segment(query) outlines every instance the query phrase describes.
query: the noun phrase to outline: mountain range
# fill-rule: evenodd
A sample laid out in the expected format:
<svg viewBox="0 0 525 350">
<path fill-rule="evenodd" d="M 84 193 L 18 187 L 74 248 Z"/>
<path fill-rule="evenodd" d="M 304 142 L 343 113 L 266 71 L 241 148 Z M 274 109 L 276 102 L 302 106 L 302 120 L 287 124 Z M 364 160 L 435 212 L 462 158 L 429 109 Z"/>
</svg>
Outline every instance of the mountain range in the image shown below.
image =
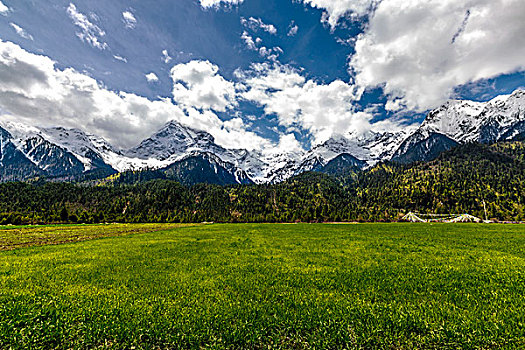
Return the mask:
<svg viewBox="0 0 525 350">
<path fill-rule="evenodd" d="M 4 121 L 0 121 L 0 181 L 20 181 L 43 177 L 61 180 L 101 179 L 133 172 L 149 172 L 151 177 L 173 179 L 188 185 L 203 182 L 222 184 L 276 183 L 308 171 L 335 173 L 347 168 L 363 169 L 382 161 L 390 160 L 401 163 L 433 160 L 443 152 L 462 144 L 471 143 L 490 144 L 501 141 L 525 139 L 525 90 L 517 90 L 509 95 L 503 95 L 487 102 L 479 102 L 460 100 L 451 101 L 430 112 L 419 127 L 409 127 L 402 131 L 378 133 L 369 131 L 363 134 L 337 135 L 305 152 L 269 153 L 225 148 L 217 144 L 213 136 L 207 132 L 190 128 L 172 120 L 150 137 L 131 149 L 117 149 L 102 138 L 77 129 L 67 129 L 60 127 L 42 128 Z"/>
</svg>

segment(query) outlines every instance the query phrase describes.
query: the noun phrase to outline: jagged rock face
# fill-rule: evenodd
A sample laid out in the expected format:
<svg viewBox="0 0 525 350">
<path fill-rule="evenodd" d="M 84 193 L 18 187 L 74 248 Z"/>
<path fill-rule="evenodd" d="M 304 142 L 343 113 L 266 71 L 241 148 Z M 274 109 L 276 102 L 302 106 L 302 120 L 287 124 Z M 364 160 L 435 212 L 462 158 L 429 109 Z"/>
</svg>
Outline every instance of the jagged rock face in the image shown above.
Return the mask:
<svg viewBox="0 0 525 350">
<path fill-rule="evenodd" d="M 445 135 L 452 139 L 462 142 L 469 140 L 479 127 L 482 122 L 479 117 L 479 115 L 483 109 L 483 104 L 470 101 L 450 101 L 439 108 L 430 112 L 416 133 L 429 135 L 434 134 L 440 134 Z"/>
<path fill-rule="evenodd" d="M 24 180 L 24 179 L 41 175 L 42 171 L 20 151 L 13 142 L 12 136 L 9 132 L 2 128 L 0 128 L 0 177 L 1 181 L 13 181 Z"/>
<path fill-rule="evenodd" d="M 252 183 L 251 177 L 240 165 L 250 169 L 252 176 L 260 175 L 257 168 L 267 165 L 253 157 L 250 152 L 243 150 L 228 150 L 214 143 L 214 138 L 208 133 L 185 127 L 175 122 L 170 122 L 158 132 L 133 149 L 121 151 L 114 148 L 102 138 L 88 134 L 76 129 L 54 128 L 35 128 L 13 123 L 5 123 L 6 127 L 12 130 L 16 137 L 4 129 L 0 129 L 3 138 L 12 145 L 9 160 L 16 155 L 19 165 L 27 164 L 26 169 L 18 171 L 3 166 L 5 173 L 2 177 L 5 181 L 16 180 L 26 180 L 36 176 L 59 177 L 70 179 L 86 174 L 93 174 L 103 177 L 118 171 L 155 169 L 165 169 L 175 166 L 180 169 L 183 163 L 189 167 L 198 161 L 202 169 L 210 169 L 214 171 L 180 171 L 181 174 L 186 174 L 186 178 L 177 178 L 184 183 L 206 182 L 222 184 Z M 209 175 L 209 181 L 204 181 L 205 174 Z M 193 163 L 187 160 L 193 157 Z"/>
<path fill-rule="evenodd" d="M 180 164 L 189 164 L 187 158 L 195 157 L 201 161 L 209 163 L 206 168 L 218 169 L 218 173 L 228 173 L 230 177 L 224 175 L 221 180 L 209 182 L 214 183 L 252 183 L 252 178 L 256 179 L 261 177 L 260 171 L 266 165 L 246 150 L 230 150 L 216 144 L 214 138 L 211 134 L 184 126 L 178 122 L 172 121 L 165 125 L 162 129 L 130 150 L 121 153 L 128 158 L 136 158 L 149 161 L 153 168 L 169 168 L 176 165 L 180 173 L 185 173 L 180 168 Z M 200 174 L 193 173 L 189 177 L 203 178 Z M 192 183 L 192 179 L 183 182 Z M 211 177 L 215 178 L 216 174 Z"/>
<path fill-rule="evenodd" d="M 21 143 L 20 148 L 24 155 L 35 164 L 49 176 L 74 176 L 83 173 L 85 169 L 83 164 L 75 156 L 64 149 L 51 143 L 39 136 L 36 136 L 25 140 Z"/>
<path fill-rule="evenodd" d="M 440 133 L 460 143 L 472 142 L 491 143 L 506 140 L 510 132 L 518 125 L 525 121 L 525 91 L 521 90 L 517 90 L 513 94 L 505 96 L 500 96 L 488 102 L 483 103 L 468 101 L 455 101 L 449 102 L 443 106 L 431 112 L 421 126 L 419 130 L 429 133 Z"/>
<path fill-rule="evenodd" d="M 418 161 L 430 161 L 435 159 L 442 153 L 451 149 L 459 145 L 460 144 L 445 135 L 437 133 L 433 133 L 427 137 L 423 137 L 418 132 L 407 139 L 400 147 L 398 151 L 393 157 L 392 160 L 400 163 L 412 163 Z"/>
<path fill-rule="evenodd" d="M 137 146 L 127 150 L 118 150 L 103 139 L 77 129 L 53 128 L 39 128 L 0 121 L 0 181 L 23 180 L 39 176 L 70 178 L 91 173 L 100 176 L 132 170 L 160 170 L 166 173 L 180 174 L 181 182 L 194 183 L 209 177 L 208 182 L 225 184 L 236 183 L 260 183 L 279 182 L 307 171 L 334 172 L 338 166 L 349 169 L 364 168 L 386 159 L 401 162 L 426 161 L 459 144 L 471 142 L 491 143 L 506 140 L 525 140 L 525 91 L 517 90 L 513 94 L 496 98 L 488 102 L 451 101 L 430 112 L 424 122 L 418 127 L 410 127 L 398 132 L 368 132 L 360 134 L 336 135 L 322 143 L 314 146 L 308 151 L 250 151 L 238 149 L 228 149 L 218 145 L 212 135 L 204 131 L 195 130 L 173 120 Z"/>
<path fill-rule="evenodd" d="M 178 181 L 186 185 L 193 185 L 199 183 L 207 183 L 221 185 L 246 184 L 251 184 L 252 182 L 246 174 L 246 173 L 231 164 L 223 162 L 214 155 L 210 154 L 198 154 L 179 161 L 162 170 L 166 178 Z"/>
<path fill-rule="evenodd" d="M 96 147 L 90 143 L 89 138 L 86 134 L 78 130 L 67 130 L 63 128 L 53 128 L 43 129 L 12 123 L 4 123 L 4 127 L 0 128 L 4 162 L 0 162 L 0 181 L 25 180 L 37 177 L 43 177 L 68 180 L 74 180 L 79 176 L 100 169 L 106 169 L 102 174 L 106 176 L 115 171 L 102 160 Z M 8 132 L 5 128 L 9 128 Z"/>
</svg>

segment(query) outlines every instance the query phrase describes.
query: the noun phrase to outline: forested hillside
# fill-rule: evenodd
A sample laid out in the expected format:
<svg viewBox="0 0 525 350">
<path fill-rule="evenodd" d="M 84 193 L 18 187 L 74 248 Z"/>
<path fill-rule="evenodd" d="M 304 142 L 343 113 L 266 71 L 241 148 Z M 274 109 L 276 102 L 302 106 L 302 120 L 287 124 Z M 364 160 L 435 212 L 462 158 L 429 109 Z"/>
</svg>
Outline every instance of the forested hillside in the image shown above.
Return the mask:
<svg viewBox="0 0 525 350">
<path fill-rule="evenodd" d="M 408 211 L 417 211 L 425 213 L 468 213 L 484 218 L 484 202 L 489 218 L 500 220 L 525 220 L 525 168 L 524 164 L 525 146 L 521 141 L 491 145 L 467 144 L 444 153 L 434 161 L 409 164 L 383 163 L 365 171 L 340 169 L 333 175 L 314 172 L 306 173 L 279 184 L 225 186 L 202 184 L 186 187 L 174 181 L 153 179 L 146 173 L 124 175 L 117 181 L 106 180 L 100 183 L 5 183 L 0 185 L 0 224 L 11 224 L 77 222 L 87 223 L 106 222 L 282 222 L 363 221 L 396 221 Z M 125 183 L 124 179 L 143 182 Z"/>
<path fill-rule="evenodd" d="M 384 211 L 404 209 L 432 213 L 469 213 L 484 218 L 484 201 L 487 211 L 488 217 L 503 220 L 524 220 L 525 167 L 523 161 L 525 151 L 524 144 L 520 142 L 491 145 L 469 144 L 461 146 L 445 153 L 432 162 L 407 165 L 382 164 L 367 172 L 361 173 L 355 185 L 358 192 L 359 204 L 364 208 L 371 208 L 373 212 L 380 213 Z"/>
</svg>

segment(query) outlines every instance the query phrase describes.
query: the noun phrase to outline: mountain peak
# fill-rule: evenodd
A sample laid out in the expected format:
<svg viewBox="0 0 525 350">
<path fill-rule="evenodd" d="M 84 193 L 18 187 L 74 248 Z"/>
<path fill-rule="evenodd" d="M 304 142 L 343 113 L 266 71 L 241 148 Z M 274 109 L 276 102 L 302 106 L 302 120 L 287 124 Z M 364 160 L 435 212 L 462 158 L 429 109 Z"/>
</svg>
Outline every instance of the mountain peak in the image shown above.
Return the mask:
<svg viewBox="0 0 525 350">
<path fill-rule="evenodd" d="M 215 139 L 212 135 L 205 131 L 192 128 L 172 119 L 164 125 L 159 131 L 151 137 L 155 137 L 173 136 L 177 138 L 183 139 L 188 138 L 196 140 L 201 140 L 207 142 L 214 143 Z"/>
<path fill-rule="evenodd" d="M 174 120 L 172 120 L 167 123 L 158 131 L 135 147 L 126 152 L 127 156 L 136 157 L 142 159 L 156 158 L 160 160 L 166 160 L 174 155 L 186 153 L 190 148 L 199 147 L 207 148 L 214 144 L 215 141 L 212 135 L 204 131 L 200 131 L 181 124 Z"/>
</svg>

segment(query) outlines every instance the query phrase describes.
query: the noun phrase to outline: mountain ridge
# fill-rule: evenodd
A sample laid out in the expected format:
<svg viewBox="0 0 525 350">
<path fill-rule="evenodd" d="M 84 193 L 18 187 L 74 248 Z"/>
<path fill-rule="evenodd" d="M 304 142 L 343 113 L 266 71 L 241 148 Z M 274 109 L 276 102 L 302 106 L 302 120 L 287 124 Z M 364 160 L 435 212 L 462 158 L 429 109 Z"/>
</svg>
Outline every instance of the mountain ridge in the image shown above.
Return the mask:
<svg viewBox="0 0 525 350">
<path fill-rule="evenodd" d="M 356 159 L 348 162 L 341 160 L 340 167 L 347 163 L 349 167 L 366 168 L 383 161 L 391 160 L 403 163 L 433 160 L 443 152 L 462 144 L 476 142 L 488 144 L 525 137 L 525 90 L 516 90 L 512 94 L 499 96 L 487 102 L 478 102 L 463 100 L 452 100 L 429 112 L 424 121 L 417 127 L 409 127 L 397 132 L 376 132 L 370 131 L 360 134 L 336 135 L 304 152 L 265 153 L 240 149 L 227 149 L 217 144 L 214 137 L 208 132 L 187 127 L 176 121 L 170 121 L 155 133 L 134 147 L 122 150 L 114 147 L 102 138 L 78 129 L 68 129 L 61 127 L 42 128 L 4 121 L 0 122 L 0 181 L 25 180 L 41 176 L 70 180 L 91 172 L 105 175 L 133 171 L 179 169 L 178 173 L 206 180 L 195 172 L 184 172 L 180 167 L 190 158 L 199 163 L 202 171 L 209 174 L 212 182 L 221 184 L 242 183 L 277 183 L 307 171 L 321 171 L 333 160 L 344 155 Z M 194 183 L 192 179 L 183 178 L 181 182 Z M 222 174 L 220 182 L 213 176 Z"/>
</svg>

